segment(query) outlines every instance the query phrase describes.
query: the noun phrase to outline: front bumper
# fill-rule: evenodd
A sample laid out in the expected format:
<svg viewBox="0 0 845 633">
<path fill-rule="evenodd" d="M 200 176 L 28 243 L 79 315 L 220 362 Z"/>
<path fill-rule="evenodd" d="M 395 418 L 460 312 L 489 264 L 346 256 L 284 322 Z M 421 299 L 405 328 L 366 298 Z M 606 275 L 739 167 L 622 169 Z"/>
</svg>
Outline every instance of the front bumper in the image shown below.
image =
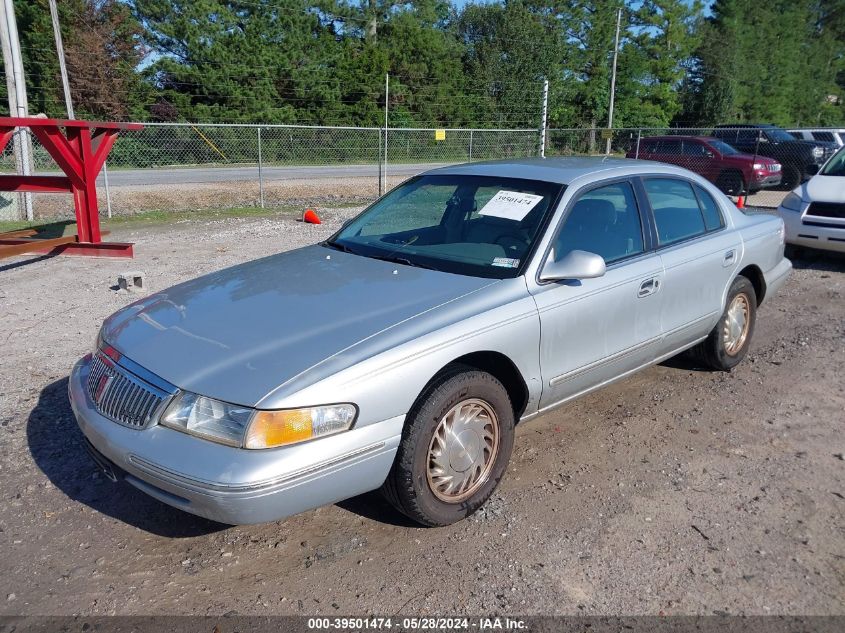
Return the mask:
<svg viewBox="0 0 845 633">
<path fill-rule="evenodd" d="M 792 245 L 838 252 L 845 252 L 845 220 L 840 220 L 833 218 L 824 218 L 805 215 L 807 205 L 803 204 L 801 213 L 779 208 L 778 213 L 784 222 L 786 234 L 786 242 Z"/>
<path fill-rule="evenodd" d="M 122 479 L 162 502 L 197 515 L 227 524 L 249 524 L 273 521 L 376 489 L 384 482 L 392 464 L 401 436 L 405 416 L 399 416 L 332 436 L 292 446 L 262 450 L 248 450 L 221 445 L 154 424 L 143 431 L 124 427 L 104 417 L 96 410 L 86 388 L 90 356 L 75 364 L 69 379 L 69 398 L 78 423 L 98 464 L 115 480 Z"/>
<path fill-rule="evenodd" d="M 782 178 L 782 172 L 766 172 L 765 174 L 755 173 L 753 178 L 749 186 L 749 188 L 756 191 L 757 190 L 776 187 L 781 184 Z"/>
</svg>

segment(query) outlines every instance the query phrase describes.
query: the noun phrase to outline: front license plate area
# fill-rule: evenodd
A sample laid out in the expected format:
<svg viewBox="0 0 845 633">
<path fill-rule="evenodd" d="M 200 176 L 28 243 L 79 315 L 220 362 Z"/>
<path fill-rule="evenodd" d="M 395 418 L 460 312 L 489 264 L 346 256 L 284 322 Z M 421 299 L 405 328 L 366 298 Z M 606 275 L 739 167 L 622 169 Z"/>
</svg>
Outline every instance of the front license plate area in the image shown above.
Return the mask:
<svg viewBox="0 0 845 633">
<path fill-rule="evenodd" d="M 116 483 L 123 478 L 123 471 L 116 466 L 102 454 L 85 438 L 84 443 L 86 449 L 92 459 L 106 477 L 113 482 Z"/>
</svg>

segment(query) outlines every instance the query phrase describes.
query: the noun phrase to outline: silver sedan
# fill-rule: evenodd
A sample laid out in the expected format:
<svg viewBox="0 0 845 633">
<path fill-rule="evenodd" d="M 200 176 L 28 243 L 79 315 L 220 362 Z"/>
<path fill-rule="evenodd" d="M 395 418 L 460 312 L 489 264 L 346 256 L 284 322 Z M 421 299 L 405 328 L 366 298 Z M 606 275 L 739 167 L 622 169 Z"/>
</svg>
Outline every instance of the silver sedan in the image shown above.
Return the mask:
<svg viewBox="0 0 845 633">
<path fill-rule="evenodd" d="M 783 284 L 792 266 L 783 256 L 784 226 L 779 217 L 741 212 L 709 182 L 683 169 L 651 162 L 597 159 L 531 159 L 455 166 L 416 176 L 382 197 L 325 242 L 218 271 L 145 298 L 112 315 L 102 326 L 96 349 L 75 365 L 69 384 L 71 402 L 91 455 L 114 481 L 122 479 L 173 507 L 226 523 L 267 522 L 379 488 L 399 511 L 426 526 L 446 525 L 470 515 L 487 500 L 504 475 L 514 441 L 514 425 L 691 347 L 705 366 L 726 372 L 742 360 L 751 344 L 757 307 Z"/>
</svg>

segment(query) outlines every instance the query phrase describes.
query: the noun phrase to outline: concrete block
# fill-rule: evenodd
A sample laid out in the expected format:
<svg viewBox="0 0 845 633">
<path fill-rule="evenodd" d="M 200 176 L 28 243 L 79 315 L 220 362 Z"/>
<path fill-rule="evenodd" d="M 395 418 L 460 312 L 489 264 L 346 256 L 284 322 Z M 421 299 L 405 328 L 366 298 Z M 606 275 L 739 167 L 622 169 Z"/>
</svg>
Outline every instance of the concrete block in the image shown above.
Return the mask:
<svg viewBox="0 0 845 633">
<path fill-rule="evenodd" d="M 139 271 L 131 271 L 123 273 L 118 276 L 118 288 L 121 290 L 125 290 L 130 291 L 136 289 L 143 289 L 144 285 L 144 273 Z"/>
</svg>

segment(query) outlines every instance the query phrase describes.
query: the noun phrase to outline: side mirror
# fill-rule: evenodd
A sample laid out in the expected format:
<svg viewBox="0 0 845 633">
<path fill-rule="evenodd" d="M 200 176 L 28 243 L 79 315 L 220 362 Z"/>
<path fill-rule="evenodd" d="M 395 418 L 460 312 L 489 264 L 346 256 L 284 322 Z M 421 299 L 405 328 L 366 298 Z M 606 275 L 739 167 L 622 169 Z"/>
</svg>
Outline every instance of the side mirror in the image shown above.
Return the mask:
<svg viewBox="0 0 845 633">
<path fill-rule="evenodd" d="M 709 150 L 706 150 L 705 152 L 705 156 L 710 159 L 714 158 L 715 155 L 713 151 Z"/>
<path fill-rule="evenodd" d="M 558 260 L 553 259 L 553 252 L 542 268 L 540 275 L 540 281 L 551 281 L 574 280 L 602 277 L 606 271 L 606 264 L 603 258 L 597 254 L 579 250 L 573 250 Z"/>
<path fill-rule="evenodd" d="M 819 173 L 820 169 L 820 165 L 813 163 L 806 165 L 805 170 L 805 180 Z"/>
</svg>

